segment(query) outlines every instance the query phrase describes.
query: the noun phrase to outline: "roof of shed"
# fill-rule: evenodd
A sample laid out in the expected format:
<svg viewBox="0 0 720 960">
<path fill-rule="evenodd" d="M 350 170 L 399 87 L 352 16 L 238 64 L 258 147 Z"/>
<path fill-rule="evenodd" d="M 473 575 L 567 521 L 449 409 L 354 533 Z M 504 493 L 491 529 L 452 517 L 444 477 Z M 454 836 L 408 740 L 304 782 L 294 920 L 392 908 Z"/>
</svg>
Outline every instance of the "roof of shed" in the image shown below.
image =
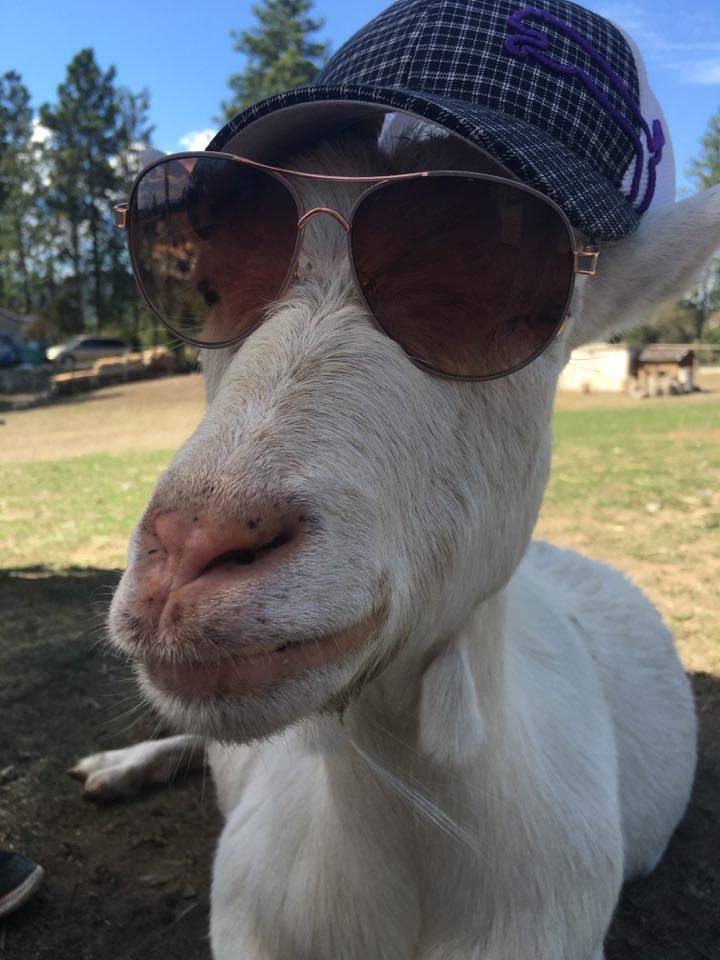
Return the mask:
<svg viewBox="0 0 720 960">
<path fill-rule="evenodd" d="M 660 363 L 664 362 L 687 363 L 691 362 L 694 358 L 694 351 L 686 346 L 662 346 L 650 345 L 642 348 L 639 358 L 640 362 L 647 363 Z"/>
</svg>

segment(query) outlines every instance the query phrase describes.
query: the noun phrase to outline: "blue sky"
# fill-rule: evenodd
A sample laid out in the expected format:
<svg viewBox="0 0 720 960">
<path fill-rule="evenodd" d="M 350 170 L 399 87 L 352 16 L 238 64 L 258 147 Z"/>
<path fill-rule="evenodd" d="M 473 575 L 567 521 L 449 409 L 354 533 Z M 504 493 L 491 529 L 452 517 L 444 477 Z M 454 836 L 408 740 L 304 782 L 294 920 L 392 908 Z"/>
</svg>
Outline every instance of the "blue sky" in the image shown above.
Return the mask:
<svg viewBox="0 0 720 960">
<path fill-rule="evenodd" d="M 165 151 L 203 147 L 201 131 L 215 130 L 219 102 L 227 95 L 226 78 L 241 67 L 241 57 L 232 51 L 230 30 L 252 26 L 251 3 L 225 0 L 127 0 L 111 3 L 94 0 L 0 0 L 0 73 L 12 68 L 21 73 L 37 104 L 54 97 L 56 86 L 62 81 L 68 60 L 83 46 L 92 46 L 103 69 L 114 63 L 118 70 L 119 81 L 133 89 L 150 88 L 156 144 Z M 586 6 L 610 17 L 633 34 L 646 58 L 651 83 L 665 111 L 676 151 L 679 182 L 712 113 L 720 110 L 720 4 L 715 0 L 586 0 Z M 358 28 L 387 5 L 386 0 L 317 0 L 316 10 L 327 19 L 323 34 L 335 49 Z"/>
</svg>

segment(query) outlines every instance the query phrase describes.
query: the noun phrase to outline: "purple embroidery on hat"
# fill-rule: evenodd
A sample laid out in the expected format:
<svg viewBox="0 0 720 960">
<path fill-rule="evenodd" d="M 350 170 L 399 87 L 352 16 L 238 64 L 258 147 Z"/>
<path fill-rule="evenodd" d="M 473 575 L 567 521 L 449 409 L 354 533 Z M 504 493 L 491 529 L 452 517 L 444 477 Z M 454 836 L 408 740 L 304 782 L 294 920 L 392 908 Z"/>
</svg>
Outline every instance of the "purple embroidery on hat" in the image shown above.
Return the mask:
<svg viewBox="0 0 720 960">
<path fill-rule="evenodd" d="M 640 215 L 647 210 L 654 194 L 656 182 L 656 167 L 661 161 L 665 139 L 660 120 L 654 120 L 651 129 L 627 87 L 605 58 L 584 37 L 568 24 L 539 8 L 525 7 L 509 16 L 507 22 L 518 33 L 506 37 L 505 50 L 512 55 L 522 58 L 532 57 L 548 68 L 563 75 L 578 77 L 593 96 L 624 131 L 633 145 L 636 159 L 631 188 L 628 200 L 634 204 L 638 195 L 645 154 L 642 142 L 635 128 L 612 103 L 606 94 L 582 68 L 572 65 L 566 65 L 552 59 L 543 52 L 549 48 L 549 40 L 546 34 L 523 23 L 524 18 L 531 17 L 554 26 L 579 45 L 608 79 L 612 87 L 624 102 L 644 133 L 649 153 L 647 164 L 647 181 L 644 195 L 636 210 Z"/>
</svg>

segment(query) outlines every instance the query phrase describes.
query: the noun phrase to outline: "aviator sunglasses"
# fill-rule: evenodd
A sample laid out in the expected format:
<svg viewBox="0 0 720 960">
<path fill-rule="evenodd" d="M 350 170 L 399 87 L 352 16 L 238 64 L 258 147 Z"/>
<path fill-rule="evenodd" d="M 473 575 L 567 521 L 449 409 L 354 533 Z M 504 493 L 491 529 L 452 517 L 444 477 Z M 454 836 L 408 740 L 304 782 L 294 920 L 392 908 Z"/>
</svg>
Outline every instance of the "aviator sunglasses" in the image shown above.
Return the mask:
<svg viewBox="0 0 720 960">
<path fill-rule="evenodd" d="M 128 203 L 114 207 L 117 226 L 126 228 L 132 268 L 142 296 L 158 319 L 177 337 L 200 348 L 221 348 L 241 343 L 263 320 L 269 308 L 297 279 L 305 226 L 314 215 L 330 215 L 346 233 L 348 262 L 358 291 L 378 328 L 394 340 L 414 363 L 431 372 L 458 379 L 487 380 L 505 376 L 530 363 L 548 347 L 563 326 L 577 273 L 594 276 L 599 249 L 591 242 L 576 250 L 572 227 L 564 212 L 551 199 L 519 182 L 491 175 L 460 171 L 428 171 L 373 177 L 330 176 L 292 171 L 223 153 L 189 152 L 165 156 L 144 168 L 134 182 Z M 327 206 L 306 209 L 293 181 L 297 179 L 367 184 L 347 216 Z"/>
</svg>

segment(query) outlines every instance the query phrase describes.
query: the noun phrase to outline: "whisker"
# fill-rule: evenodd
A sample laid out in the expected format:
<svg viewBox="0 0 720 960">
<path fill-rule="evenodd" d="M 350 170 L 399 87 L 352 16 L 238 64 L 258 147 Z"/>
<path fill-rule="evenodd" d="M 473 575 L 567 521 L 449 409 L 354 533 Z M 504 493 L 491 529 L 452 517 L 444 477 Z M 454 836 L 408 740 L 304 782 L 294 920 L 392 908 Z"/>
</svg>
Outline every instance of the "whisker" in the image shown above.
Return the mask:
<svg viewBox="0 0 720 960">
<path fill-rule="evenodd" d="M 387 770 L 358 745 L 351 737 L 350 744 L 382 781 L 426 820 L 432 823 L 450 838 L 469 848 L 479 856 L 484 854 L 483 846 L 477 837 L 447 814 L 425 796 L 409 786 L 402 780 Z"/>
</svg>

